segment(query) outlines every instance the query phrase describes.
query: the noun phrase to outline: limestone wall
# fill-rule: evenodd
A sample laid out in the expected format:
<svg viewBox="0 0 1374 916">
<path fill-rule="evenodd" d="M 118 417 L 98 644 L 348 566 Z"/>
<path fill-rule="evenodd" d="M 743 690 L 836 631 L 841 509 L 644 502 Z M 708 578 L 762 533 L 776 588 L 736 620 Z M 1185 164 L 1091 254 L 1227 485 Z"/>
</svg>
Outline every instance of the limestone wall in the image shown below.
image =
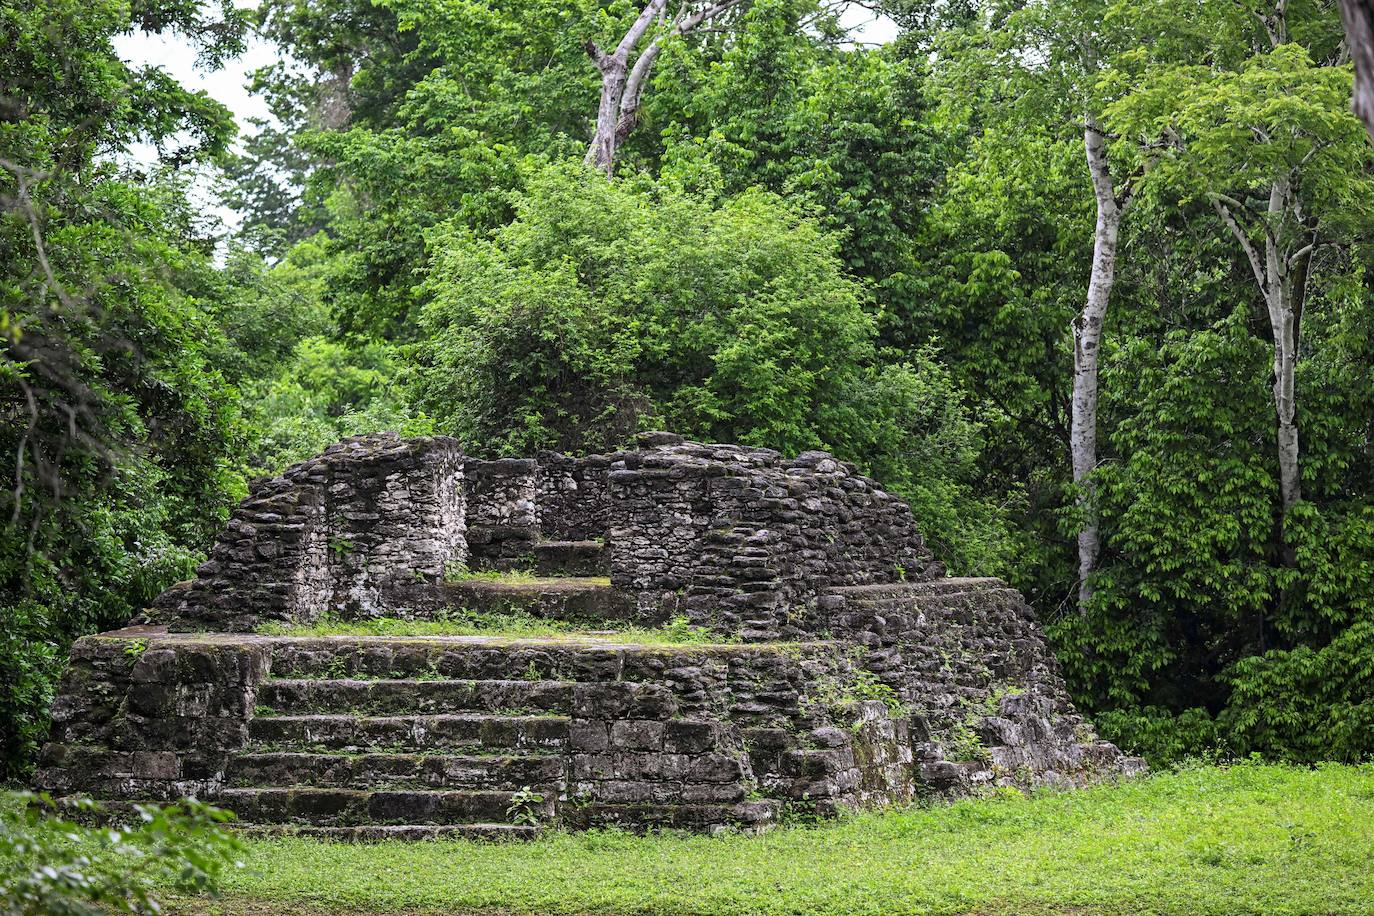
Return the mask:
<svg viewBox="0 0 1374 916">
<path fill-rule="evenodd" d="M 478 569 L 506 569 L 531 564 L 534 545 L 540 534 L 538 465 L 533 459 L 503 459 L 488 461 L 470 459 L 463 465 L 467 512 L 467 539 L 469 547 L 469 564 Z"/>
<path fill-rule="evenodd" d="M 816 595 L 831 586 L 927 580 L 944 576 L 944 569 L 931 556 L 905 503 L 824 452 L 809 452 L 789 461 L 772 450 L 690 443 L 666 434 L 650 434 L 651 449 L 610 455 L 610 540 L 613 583 L 638 593 L 643 603 L 669 605 L 684 610 L 695 623 L 756 640 L 795 639 L 816 631 L 813 611 Z"/>
<path fill-rule="evenodd" d="M 212 638 L 184 644 L 157 644 L 157 636 L 128 632 L 81 638 L 75 643 L 52 712 L 53 728 L 39 760 L 38 787 L 55 794 L 84 793 L 107 799 L 176 799 L 187 796 L 207 797 L 220 787 L 229 757 L 247 743 L 257 686 L 267 673 L 269 657 L 264 646 Z"/>
<path fill-rule="evenodd" d="M 541 535 L 547 539 L 572 541 L 602 539 L 606 537 L 609 525 L 609 504 L 608 473 L 610 460 L 607 456 L 595 455 L 574 457 L 552 452 L 541 452 L 537 459 L 539 471 L 538 488 L 538 501 Z"/>
<path fill-rule="evenodd" d="M 330 611 L 372 616 L 410 599 L 443 578 L 446 565 L 466 562 L 462 454 L 454 440 L 441 437 L 403 440 L 393 434 L 377 434 L 341 441 L 314 459 L 292 466 L 282 476 L 255 481 L 247 498 L 236 508 L 195 579 L 167 591 L 154 605 L 154 618 L 184 629 L 248 630 L 267 620 L 309 622 Z"/>
<path fill-rule="evenodd" d="M 816 633 L 816 596 L 832 586 L 926 580 L 944 575 L 924 545 L 907 505 L 826 453 L 810 452 L 789 460 L 770 450 L 686 442 L 668 433 L 651 433 L 638 450 L 576 458 L 547 452 L 535 459 L 465 460 L 452 439 L 401 439 L 389 433 L 349 439 L 271 479 L 256 482 L 193 580 L 159 598 L 154 618 L 184 629 L 249 630 L 266 620 L 309 622 L 326 613 L 353 616 L 422 612 L 444 598 L 435 591 L 448 568 L 532 569 L 540 544 L 550 541 L 603 541 L 613 586 L 632 597 L 645 618 L 683 612 L 697 624 L 750 640 L 798 639 Z"/>
<path fill-rule="evenodd" d="M 1099 740 L 1088 722 L 1073 707 L 1055 659 L 1038 628 L 1032 610 L 1019 593 L 998 579 L 946 579 L 924 582 L 835 588 L 819 599 L 817 626 L 855 648 L 855 661 L 897 697 L 909 713 L 910 738 L 920 783 L 933 791 L 957 794 L 981 784 L 1077 784 L 1101 775 L 1133 772 L 1143 767 L 1139 760 L 1124 758 L 1114 745 Z"/>
</svg>

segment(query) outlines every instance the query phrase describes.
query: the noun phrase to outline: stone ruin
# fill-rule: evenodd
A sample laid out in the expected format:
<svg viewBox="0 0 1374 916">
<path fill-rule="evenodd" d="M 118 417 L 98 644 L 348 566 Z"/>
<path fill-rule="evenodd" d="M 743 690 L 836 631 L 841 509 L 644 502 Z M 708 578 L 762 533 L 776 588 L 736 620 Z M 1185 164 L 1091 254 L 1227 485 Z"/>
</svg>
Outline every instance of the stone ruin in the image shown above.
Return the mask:
<svg viewBox="0 0 1374 916">
<path fill-rule="evenodd" d="M 823 451 L 788 459 L 771 450 L 695 443 L 651 432 L 636 450 L 576 458 L 548 452 L 530 460 L 465 458 L 455 440 L 381 434 L 351 439 L 252 487 L 193 580 L 168 589 L 136 626 L 79 640 L 72 650 L 36 782 L 55 794 L 87 793 L 115 805 L 193 795 L 235 811 L 248 829 L 351 838 L 532 835 L 545 825 L 763 829 L 788 816 L 813 816 L 1000 786 L 1070 786 L 1140 771 L 1144 765 L 1098 737 L 1069 701 L 1054 658 L 1021 595 L 996 578 L 950 578 L 926 548 L 907 504 Z M 524 614 L 576 623 L 580 629 L 548 638 L 270 635 L 329 620 L 439 617 L 459 611 Z M 626 626 L 651 627 L 679 617 L 719 638 L 671 645 L 617 636 Z M 472 570 L 529 570 L 534 576 L 471 576 Z"/>
</svg>

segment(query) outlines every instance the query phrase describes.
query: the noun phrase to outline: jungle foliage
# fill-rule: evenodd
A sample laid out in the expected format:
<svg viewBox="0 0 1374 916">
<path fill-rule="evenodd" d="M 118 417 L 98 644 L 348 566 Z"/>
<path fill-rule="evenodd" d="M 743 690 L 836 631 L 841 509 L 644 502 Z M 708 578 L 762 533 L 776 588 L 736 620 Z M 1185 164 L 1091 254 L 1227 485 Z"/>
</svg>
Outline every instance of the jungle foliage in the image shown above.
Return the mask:
<svg viewBox="0 0 1374 916">
<path fill-rule="evenodd" d="M 643 7 L 627 0 L 266 0 L 250 13 L 190 0 L 0 3 L 0 380 L 6 401 L 0 452 L 13 462 L 0 504 L 0 743 L 11 776 L 31 764 L 63 653 L 74 636 L 120 624 L 167 584 L 189 573 L 250 475 L 277 470 L 342 436 L 381 428 L 454 434 L 476 455 L 615 448 L 649 426 L 792 451 L 827 447 L 909 497 L 937 553 L 957 572 L 1002 575 L 1027 592 L 1056 644 L 1072 690 L 1106 735 L 1158 762 L 1208 750 L 1300 760 L 1358 760 L 1374 752 L 1374 342 L 1371 147 L 1349 110 L 1350 79 L 1335 5 L 1319 0 L 1043 0 L 888 0 L 898 39 L 877 47 L 852 42 L 834 5 L 807 0 L 753 0 L 691 35 L 667 35 L 611 176 L 583 167 L 601 82 L 583 44 L 614 45 Z M 1070 322 L 1083 306 L 1093 254 L 1094 206 L 1082 139 L 1086 117 L 1101 125 L 1113 176 L 1130 191 L 1103 340 L 1093 511 L 1103 540 L 1088 606 L 1075 607 L 1080 508 L 1069 465 Z M 198 46 L 206 68 L 236 52 L 251 27 L 290 55 L 253 78 L 277 118 L 236 144 L 230 113 L 158 70 L 121 62 L 116 35 L 176 31 Z M 1302 499 L 1287 509 L 1281 494 L 1269 293 L 1248 254 L 1282 250 L 1283 293 L 1296 309 L 1294 385 Z M 216 169 L 244 222 L 233 234 L 205 219 L 189 185 Z M 153 165 L 127 155 L 140 139 L 159 149 Z"/>
</svg>

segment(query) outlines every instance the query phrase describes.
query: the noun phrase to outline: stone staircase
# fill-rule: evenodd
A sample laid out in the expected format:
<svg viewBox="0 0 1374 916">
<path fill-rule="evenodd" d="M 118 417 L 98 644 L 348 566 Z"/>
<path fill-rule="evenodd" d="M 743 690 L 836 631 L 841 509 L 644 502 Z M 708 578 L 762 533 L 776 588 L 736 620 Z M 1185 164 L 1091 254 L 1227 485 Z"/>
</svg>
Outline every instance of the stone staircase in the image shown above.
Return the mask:
<svg viewBox="0 0 1374 916">
<path fill-rule="evenodd" d="M 592 624 L 634 621 L 640 617 L 633 597 L 613 588 L 605 578 L 565 576 L 527 579 L 491 579 L 475 578 L 445 583 L 441 588 L 440 605 L 479 613 L 498 614 L 517 612 L 537 617 Z"/>
<path fill-rule="evenodd" d="M 568 788 L 568 747 L 575 684 L 533 661 L 518 680 L 507 670 L 491 671 L 486 653 L 446 653 L 442 677 L 431 657 L 375 655 L 339 639 L 333 652 L 287 653 L 275 666 L 286 673 L 260 684 L 247 749 L 230 759 L 218 803 L 235 811 L 250 831 L 285 831 L 346 839 L 420 838 L 442 836 L 489 839 L 531 837 L 555 816 Z M 607 619 L 621 616 L 629 608 L 604 579 L 595 578 L 604 564 L 604 546 L 594 541 L 538 543 L 535 553 L 541 578 L 528 580 L 472 579 L 446 585 L 446 603 L 474 611 L 500 613 L 514 611 L 562 619 Z"/>
<path fill-rule="evenodd" d="M 247 748 L 231 758 L 218 803 L 235 811 L 242 821 L 260 830 L 290 828 L 304 833 L 354 839 L 450 835 L 478 838 L 529 837 L 551 817 L 567 786 L 566 750 L 573 683 L 556 679 L 518 680 L 488 678 L 476 652 L 474 671 L 453 670 L 463 653 L 449 655 L 449 672 L 438 678 L 431 669 L 409 670 L 392 655 L 380 671 L 347 640 L 338 640 L 338 653 L 287 653 L 290 677 L 270 677 L 260 685 Z"/>
<path fill-rule="evenodd" d="M 778 817 L 779 801 L 749 797 L 754 778 L 729 709 L 702 691 L 737 666 L 752 670 L 761 696 L 775 696 L 780 686 L 766 681 L 778 664 L 793 665 L 794 653 L 739 646 L 664 647 L 575 637 L 505 639 L 492 637 L 338 637 L 270 637 L 271 671 L 258 685 L 245 745 L 228 756 L 223 785 L 208 800 L 234 811 L 248 832 L 290 833 L 355 840 L 449 836 L 483 839 L 530 838 L 553 822 L 582 827 L 611 824 L 707 829 L 768 826 Z M 745 697 L 749 709 L 766 708 Z"/>
</svg>

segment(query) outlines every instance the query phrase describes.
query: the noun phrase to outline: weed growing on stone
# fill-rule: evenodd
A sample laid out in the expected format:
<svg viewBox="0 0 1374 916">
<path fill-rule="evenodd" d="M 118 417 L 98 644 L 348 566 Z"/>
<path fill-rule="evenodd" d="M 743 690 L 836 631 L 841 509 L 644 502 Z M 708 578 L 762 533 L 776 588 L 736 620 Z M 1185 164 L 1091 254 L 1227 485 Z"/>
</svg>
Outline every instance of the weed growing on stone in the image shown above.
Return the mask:
<svg viewBox="0 0 1374 916">
<path fill-rule="evenodd" d="M 513 794 L 510 803 L 506 809 L 506 814 L 516 826 L 536 826 L 540 823 L 539 808 L 544 802 L 545 796 L 541 793 L 533 791 L 529 786 L 524 786 Z"/>
<path fill-rule="evenodd" d="M 623 626 L 592 629 L 570 621 L 537 617 L 522 611 L 496 613 L 454 609 L 447 609 L 431 618 L 419 619 L 384 617 L 355 620 L 327 617 L 310 624 L 292 625 L 275 622 L 261 625 L 257 631 L 263 635 L 304 637 L 347 636 L 372 637 L 407 637 L 484 636 L 500 638 L 564 638 L 600 642 L 660 645 L 704 645 L 733 643 L 731 639 L 690 623 L 686 617 L 676 617 L 660 627 Z M 337 656 L 323 674 L 327 677 L 343 677 L 346 660 Z M 340 673 L 331 673 L 336 664 Z"/>
</svg>

